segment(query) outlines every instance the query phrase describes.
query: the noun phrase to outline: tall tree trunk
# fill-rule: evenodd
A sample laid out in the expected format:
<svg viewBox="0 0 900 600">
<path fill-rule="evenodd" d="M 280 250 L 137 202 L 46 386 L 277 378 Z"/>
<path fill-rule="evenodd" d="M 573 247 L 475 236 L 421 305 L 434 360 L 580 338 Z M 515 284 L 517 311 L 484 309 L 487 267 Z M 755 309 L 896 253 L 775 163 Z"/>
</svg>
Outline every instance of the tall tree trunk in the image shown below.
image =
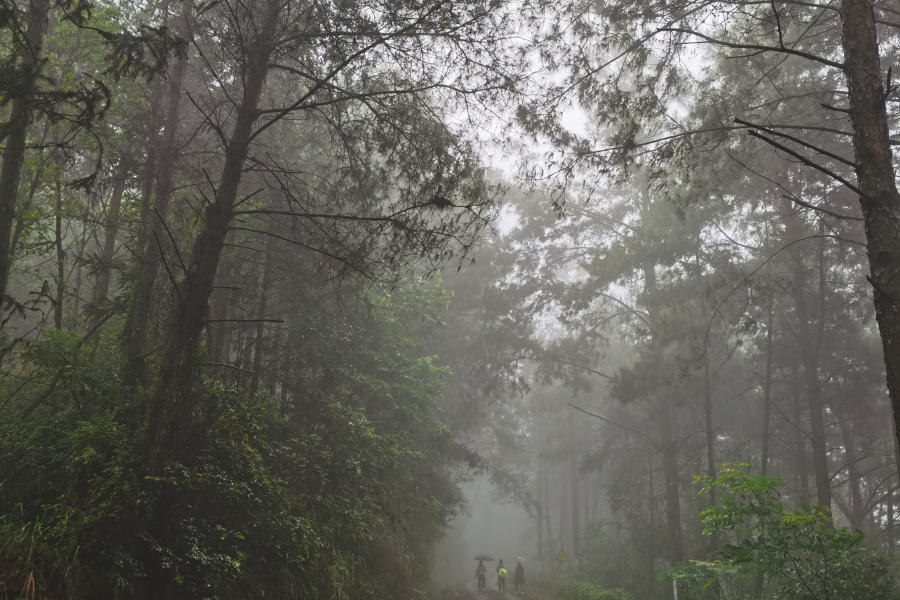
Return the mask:
<svg viewBox="0 0 900 600">
<path fill-rule="evenodd" d="M 543 521 L 544 512 L 543 499 L 544 459 L 538 458 L 538 469 L 536 479 L 536 495 L 535 509 L 537 532 L 537 554 L 541 570 L 543 574 L 545 555 Z"/>
<path fill-rule="evenodd" d="M 57 174 L 55 185 L 55 243 L 57 268 L 56 283 L 56 299 L 54 308 L 55 324 L 56 329 L 62 330 L 65 286 L 65 253 L 63 245 L 63 229 L 62 224 L 63 198 L 61 174 Z"/>
<path fill-rule="evenodd" d="M 213 201 L 205 211 L 205 227 L 196 239 L 178 300 L 169 323 L 163 347 L 159 384 L 151 400 L 148 431 L 152 437 L 152 466 L 158 470 L 165 466 L 172 455 L 177 454 L 184 442 L 185 424 L 190 420 L 198 399 L 193 389 L 195 378 L 195 355 L 204 329 L 207 310 L 216 272 L 237 201 L 244 166 L 258 112 L 257 107 L 267 73 L 279 12 L 279 2 L 268 0 L 258 37 L 250 48 L 244 75 L 243 102 L 236 112 L 235 124 L 226 151 L 221 178 Z"/>
<path fill-rule="evenodd" d="M 888 551 L 893 554 L 895 546 L 895 534 L 894 525 L 895 517 L 894 494 L 893 490 L 888 493 L 886 500 L 887 514 L 888 522 L 887 520 L 888 538 Z"/>
<path fill-rule="evenodd" d="M 766 347 L 765 351 L 766 361 L 763 390 L 764 391 L 763 400 L 763 414 L 761 459 L 761 473 L 764 478 L 768 473 L 769 454 L 771 409 L 771 392 L 773 361 L 773 334 L 774 327 L 773 308 L 774 300 L 770 300 L 768 308 L 767 318 Z"/>
<path fill-rule="evenodd" d="M 549 467 L 545 466 L 544 475 L 544 498 L 543 502 L 547 542 L 548 546 L 548 557 L 551 561 L 551 571 L 553 571 L 553 566 L 556 562 L 552 560 L 551 554 L 554 550 L 553 545 L 554 540 L 552 526 L 552 510 L 549 481 L 550 473 Z"/>
<path fill-rule="evenodd" d="M 577 448 L 575 430 L 574 409 L 569 409 L 569 441 L 571 445 L 569 462 L 570 470 L 571 494 L 571 505 L 572 549 L 573 555 L 570 560 L 574 560 L 579 556 L 580 548 L 579 500 L 578 481 Z"/>
<path fill-rule="evenodd" d="M 559 525 L 558 529 L 559 533 L 559 544 L 560 550 L 565 550 L 567 541 L 566 532 L 567 505 L 566 500 L 566 486 L 562 485 L 560 488 L 560 506 Z M 557 566 L 561 567 L 562 566 L 557 560 Z M 563 484 L 565 481 L 565 477 L 563 477 Z"/>
<path fill-rule="evenodd" d="M 262 362 L 264 354 L 265 322 L 269 298 L 268 291 L 271 284 L 272 272 L 272 239 L 268 238 L 266 244 L 265 263 L 261 282 L 259 302 L 257 312 L 258 323 L 256 328 L 255 343 L 251 383 L 249 392 L 251 396 L 255 396 L 258 390 L 262 367 Z"/>
<path fill-rule="evenodd" d="M 807 434 L 803 426 L 801 390 L 801 385 L 797 358 L 793 357 L 790 364 L 792 377 L 791 382 L 793 416 L 795 424 L 794 430 L 795 434 L 794 440 L 796 453 L 795 458 L 798 480 L 798 485 L 802 502 L 808 504 L 811 498 L 809 483 L 809 473 L 806 446 Z"/>
<path fill-rule="evenodd" d="M 861 477 L 859 472 L 858 457 L 854 446 L 853 437 L 849 421 L 850 415 L 848 408 L 844 405 L 840 415 L 839 428 L 844 448 L 844 457 L 847 462 L 846 466 L 850 491 L 850 506 L 847 516 L 852 529 L 862 529 L 865 516 L 862 495 Z"/>
<path fill-rule="evenodd" d="M 715 434 L 712 411 L 712 379 L 710 371 L 709 338 L 708 333 L 702 338 L 704 416 L 706 431 L 707 475 L 711 479 L 715 479 L 716 475 L 715 452 Z M 702 287 L 702 268 L 699 249 L 694 252 L 696 257 L 695 272 L 695 277 L 698 288 Z M 710 486 L 709 493 L 709 506 L 716 506 L 716 486 Z M 715 552 L 716 542 L 716 536 L 710 536 L 711 551 Z"/>
<path fill-rule="evenodd" d="M 27 143 L 27 130 L 32 118 L 30 104 L 35 91 L 39 66 L 42 58 L 42 49 L 45 33 L 48 25 L 50 6 L 49 0 L 31 0 L 27 16 L 27 26 L 22 47 L 18 49 L 18 60 L 19 66 L 25 74 L 20 85 L 10 90 L 10 94 L 13 98 L 7 124 L 7 133 L 0 171 L 0 303 L 7 292 L 8 281 L 13 258 L 11 244 L 12 229 L 16 216 L 16 208 L 21 171 L 24 163 Z"/>
<path fill-rule="evenodd" d="M 888 96 L 883 83 L 877 39 L 876 24 L 872 0 L 843 0 L 841 4 L 842 38 L 844 69 L 848 84 L 850 117 L 853 124 L 853 142 L 858 185 L 863 195 L 860 199 L 867 240 L 867 252 L 870 264 L 870 281 L 873 287 L 876 316 L 881 335 L 887 378 L 887 385 L 892 405 L 896 462 L 900 465 L 900 341 L 900 193 L 897 188 L 889 138 L 889 126 L 885 101 Z"/>
<path fill-rule="evenodd" d="M 177 134 L 179 127 L 180 104 L 187 61 L 186 57 L 176 61 L 168 75 L 165 102 L 165 113 L 161 149 L 157 157 L 158 163 L 153 209 L 147 220 L 151 223 L 141 258 L 138 279 L 131 311 L 125 331 L 125 351 L 126 369 L 123 381 L 126 388 L 143 383 L 146 375 L 143 354 L 149 320 L 152 288 L 163 252 L 162 243 L 168 244 L 165 220 L 173 188 L 174 173 L 179 153 Z M 185 40 L 189 36 L 193 8 L 191 0 L 182 0 L 182 7 L 176 33 Z"/>
<path fill-rule="evenodd" d="M 824 232 L 820 221 L 820 235 L 818 240 L 819 274 L 819 313 L 815 331 L 812 331 L 806 294 L 806 278 L 802 264 L 795 271 L 795 305 L 798 319 L 799 343 L 801 351 L 810 418 L 810 427 L 817 502 L 830 512 L 832 508 L 830 474 L 828 465 L 827 444 L 827 436 L 824 420 L 824 404 L 819 373 L 819 360 L 824 330 L 825 308 Z M 793 222 L 797 217 L 791 217 Z"/>
<path fill-rule="evenodd" d="M 662 398 L 657 411 L 665 490 L 667 527 L 669 542 L 669 560 L 673 563 L 683 562 L 684 558 L 683 542 L 681 528 L 680 491 L 678 472 L 677 448 L 672 432 L 669 398 Z"/>
<path fill-rule="evenodd" d="M 765 351 L 766 361 L 763 390 L 763 417 L 760 465 L 761 476 L 766 477 L 768 473 L 770 432 L 772 371 L 773 355 L 773 334 L 774 324 L 773 311 L 774 299 L 770 299 L 768 307 L 766 328 L 766 346 Z M 761 571 L 756 575 L 755 588 L 755 598 L 761 598 L 764 590 L 765 573 Z M 759 516 L 760 525 L 765 524 L 765 516 Z"/>
<path fill-rule="evenodd" d="M 707 465 L 708 477 L 713 480 L 717 473 L 715 461 L 715 433 L 712 415 L 712 386 L 708 350 L 708 345 L 704 339 L 704 350 L 703 354 L 704 362 L 704 380 L 703 384 L 704 400 L 704 417 L 706 428 L 706 443 Z M 711 486 L 709 493 L 709 506 L 715 506 L 716 502 L 715 486 Z"/>
<path fill-rule="evenodd" d="M 654 466 L 653 461 L 654 451 L 648 444 L 647 451 L 647 470 L 648 476 L 647 495 L 648 523 L 647 546 L 643 554 L 646 558 L 646 566 L 647 580 L 650 584 L 650 588 L 653 592 L 652 597 L 658 597 L 660 587 L 651 583 L 657 581 L 657 575 L 656 571 L 657 561 L 661 554 L 668 556 L 668 550 L 667 543 L 659 544 L 657 536 L 657 521 L 656 517 L 657 507 L 655 492 Z M 665 595 L 668 595 L 669 585 L 664 585 Z M 650 418 L 646 422 L 648 431 L 650 431 Z"/>
<path fill-rule="evenodd" d="M 112 266 L 115 250 L 122 199 L 127 180 L 128 168 L 126 163 L 123 159 L 119 164 L 113 183 L 113 187 L 106 213 L 106 220 L 103 245 L 100 252 L 100 268 L 95 281 L 92 296 L 92 304 L 99 306 L 103 305 L 108 297 L 112 272 Z"/>
<path fill-rule="evenodd" d="M 653 416 L 656 420 L 663 466 L 666 505 L 668 558 L 672 564 L 684 561 L 684 549 L 681 529 L 680 488 L 678 473 L 677 447 L 672 431 L 671 398 L 665 393 L 659 380 L 658 369 L 663 362 L 661 325 L 658 315 L 659 293 L 655 269 L 656 263 L 648 259 L 643 263 L 644 287 L 651 339 L 651 376 L 654 380 L 651 385 L 657 400 Z M 649 184 L 645 183 L 641 185 L 642 197 L 642 218 L 648 218 L 652 203 L 650 195 Z"/>
<path fill-rule="evenodd" d="M 231 342 L 232 330 L 225 321 L 228 317 L 228 307 L 236 302 L 239 291 L 234 287 L 235 275 L 235 262 L 234 249 L 230 251 L 226 248 L 217 289 L 213 294 L 211 314 L 213 319 L 218 321 L 213 338 L 213 361 L 221 363 L 230 364 L 231 356 Z M 234 244 L 236 232 L 230 229 L 226 242 L 226 246 Z"/>
<path fill-rule="evenodd" d="M 21 237 L 25 230 L 26 222 L 26 214 L 32 206 L 36 193 L 40 186 L 47 164 L 56 158 L 57 148 L 52 149 L 48 152 L 44 147 L 51 132 L 51 123 L 49 119 L 45 122 L 39 145 L 38 152 L 39 158 L 26 195 L 21 205 L 17 206 L 15 220 L 9 247 L 10 261 L 13 261 L 18 251 Z"/>
</svg>

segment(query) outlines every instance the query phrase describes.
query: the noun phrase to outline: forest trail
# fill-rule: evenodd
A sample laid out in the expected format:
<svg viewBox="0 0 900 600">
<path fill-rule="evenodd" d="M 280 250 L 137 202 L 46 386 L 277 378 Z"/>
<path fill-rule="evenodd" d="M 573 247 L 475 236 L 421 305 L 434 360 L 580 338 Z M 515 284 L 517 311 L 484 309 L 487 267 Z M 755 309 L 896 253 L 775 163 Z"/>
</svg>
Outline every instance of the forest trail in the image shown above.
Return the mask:
<svg viewBox="0 0 900 600">
<path fill-rule="evenodd" d="M 523 600 L 520 596 L 508 590 L 503 596 L 497 591 L 497 581 L 496 574 L 491 582 L 491 575 L 489 572 L 486 588 L 484 594 L 478 594 L 477 582 L 473 577 L 464 585 L 465 594 L 460 596 L 465 600 L 477 600 L 480 598 L 495 600 L 495 599 L 514 600 Z M 510 582 L 509 587 L 513 586 Z"/>
</svg>

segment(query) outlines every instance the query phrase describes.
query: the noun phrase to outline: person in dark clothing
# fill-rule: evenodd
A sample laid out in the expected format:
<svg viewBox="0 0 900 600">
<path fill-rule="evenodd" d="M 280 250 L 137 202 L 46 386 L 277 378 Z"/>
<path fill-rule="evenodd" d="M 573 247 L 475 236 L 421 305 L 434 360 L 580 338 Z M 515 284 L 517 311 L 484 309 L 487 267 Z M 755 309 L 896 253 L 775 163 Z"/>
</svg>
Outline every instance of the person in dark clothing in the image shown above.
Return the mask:
<svg viewBox="0 0 900 600">
<path fill-rule="evenodd" d="M 525 573 L 524 568 L 521 562 L 519 561 L 515 570 L 514 579 L 515 590 L 517 593 L 520 592 L 524 594 L 525 584 Z"/>
</svg>

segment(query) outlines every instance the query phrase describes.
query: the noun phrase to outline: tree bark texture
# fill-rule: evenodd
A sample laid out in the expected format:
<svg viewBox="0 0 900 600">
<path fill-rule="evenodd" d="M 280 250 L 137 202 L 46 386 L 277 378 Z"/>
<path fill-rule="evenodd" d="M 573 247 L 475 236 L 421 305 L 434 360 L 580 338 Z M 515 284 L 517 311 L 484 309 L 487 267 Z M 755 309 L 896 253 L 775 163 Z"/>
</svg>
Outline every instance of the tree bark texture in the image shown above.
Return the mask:
<svg viewBox="0 0 900 600">
<path fill-rule="evenodd" d="M 843 0 L 840 11 L 845 75 L 848 83 L 850 116 L 853 124 L 853 142 L 858 185 L 863 195 L 860 199 L 867 241 L 867 252 L 870 264 L 870 279 L 874 292 L 874 303 L 883 346 L 888 391 L 891 399 L 896 453 L 900 447 L 897 437 L 900 433 L 900 193 L 897 188 L 889 139 L 889 129 L 886 106 L 887 94 L 881 69 L 873 4 L 870 0 Z M 900 453 L 896 460 L 900 466 Z"/>
<path fill-rule="evenodd" d="M 16 208 L 21 172 L 25 158 L 27 142 L 27 130 L 32 118 L 29 103 L 35 91 L 44 38 L 48 24 L 50 5 L 49 0 L 31 0 L 27 16 L 27 27 L 23 45 L 19 50 L 19 65 L 25 74 L 21 83 L 10 90 L 14 96 L 7 125 L 8 129 L 2 161 L 0 165 L 0 300 L 6 295 L 13 256 L 11 244 L 12 229 L 16 216 Z"/>
</svg>

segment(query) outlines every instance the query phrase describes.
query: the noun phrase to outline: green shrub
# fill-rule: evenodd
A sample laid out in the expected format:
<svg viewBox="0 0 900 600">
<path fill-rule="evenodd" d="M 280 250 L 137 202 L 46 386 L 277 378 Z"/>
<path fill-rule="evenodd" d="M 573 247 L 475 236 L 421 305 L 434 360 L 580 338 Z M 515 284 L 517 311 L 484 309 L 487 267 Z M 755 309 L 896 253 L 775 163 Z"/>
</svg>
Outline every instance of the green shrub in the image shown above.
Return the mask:
<svg viewBox="0 0 900 600">
<path fill-rule="evenodd" d="M 781 501 L 781 483 L 778 479 L 750 475 L 748 465 L 724 466 L 717 479 L 704 479 L 707 488 L 715 487 L 727 493 L 717 505 L 702 512 L 705 533 L 722 538 L 718 561 L 678 566 L 668 574 L 678 582 L 681 595 L 687 598 L 719 598 L 733 600 L 753 595 L 758 581 L 765 581 L 771 598 L 778 600 L 900 600 L 900 588 L 887 556 L 881 551 L 865 548 L 863 532 L 833 527 L 831 515 L 820 506 L 801 506 L 793 511 L 786 510 Z"/>
</svg>

